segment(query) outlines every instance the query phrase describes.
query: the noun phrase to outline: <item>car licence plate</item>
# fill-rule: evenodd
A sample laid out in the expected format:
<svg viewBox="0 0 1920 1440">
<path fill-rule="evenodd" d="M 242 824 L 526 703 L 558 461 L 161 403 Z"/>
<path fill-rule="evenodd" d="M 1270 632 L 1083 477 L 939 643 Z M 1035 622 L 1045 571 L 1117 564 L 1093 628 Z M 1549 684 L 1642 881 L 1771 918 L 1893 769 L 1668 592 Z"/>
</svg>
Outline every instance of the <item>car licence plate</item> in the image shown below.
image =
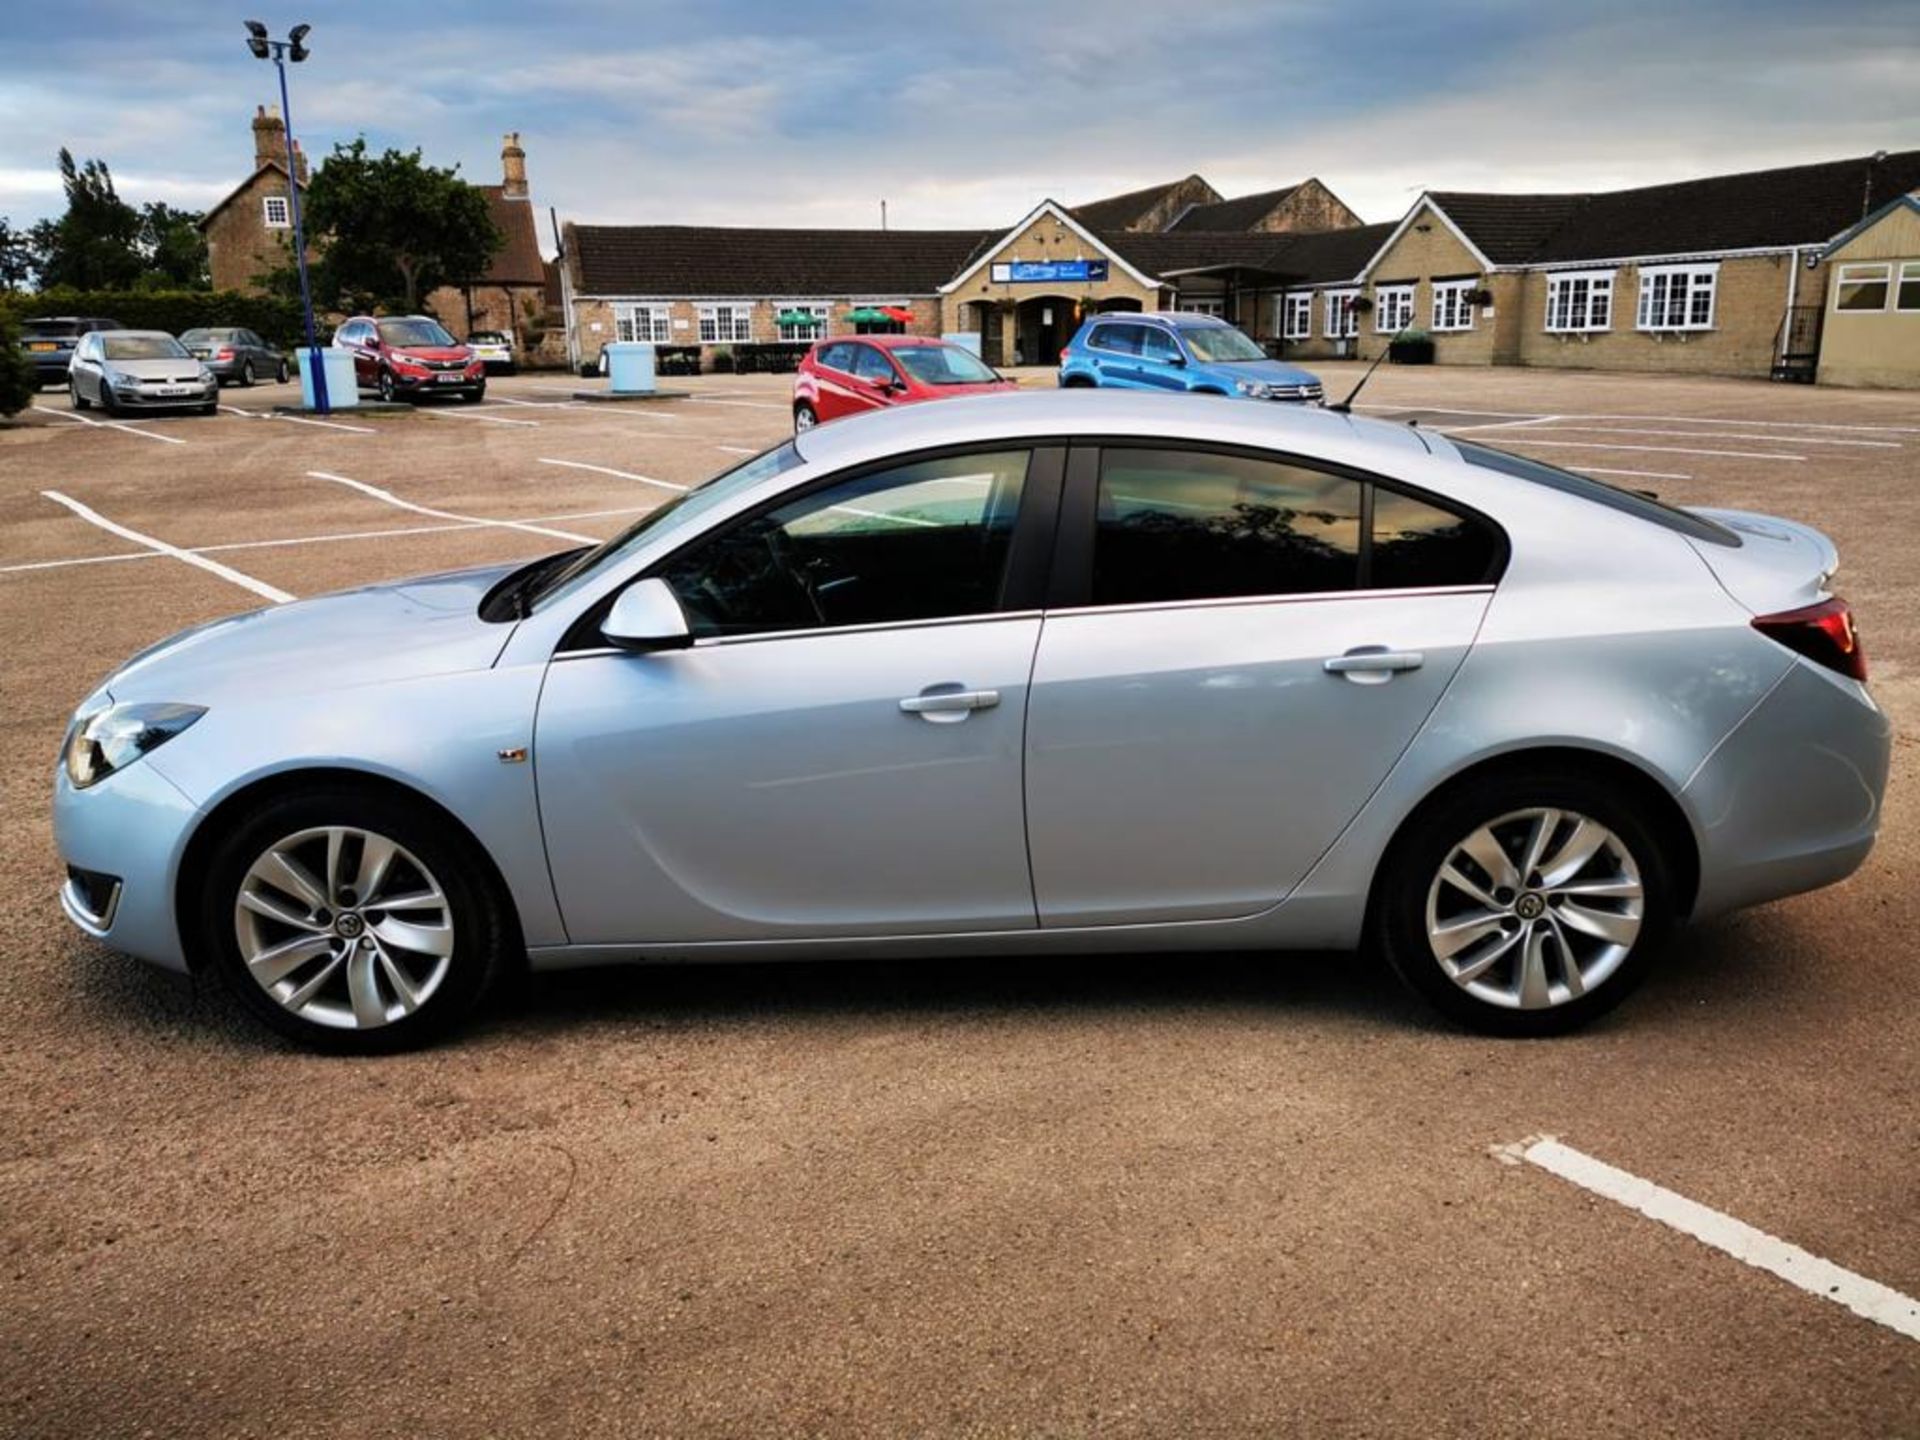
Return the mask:
<svg viewBox="0 0 1920 1440">
<path fill-rule="evenodd" d="M 437 377 L 438 383 L 445 384 L 455 384 L 462 383 L 464 378 L 461 374 L 455 373 L 442 373 Z"/>
<path fill-rule="evenodd" d="M 185 396 L 193 393 L 192 387 L 181 385 L 157 387 L 157 393 L 163 396 Z"/>
<path fill-rule="evenodd" d="M 27 347 L 31 352 L 50 352 L 59 348 L 55 342 L 30 342 Z"/>
</svg>

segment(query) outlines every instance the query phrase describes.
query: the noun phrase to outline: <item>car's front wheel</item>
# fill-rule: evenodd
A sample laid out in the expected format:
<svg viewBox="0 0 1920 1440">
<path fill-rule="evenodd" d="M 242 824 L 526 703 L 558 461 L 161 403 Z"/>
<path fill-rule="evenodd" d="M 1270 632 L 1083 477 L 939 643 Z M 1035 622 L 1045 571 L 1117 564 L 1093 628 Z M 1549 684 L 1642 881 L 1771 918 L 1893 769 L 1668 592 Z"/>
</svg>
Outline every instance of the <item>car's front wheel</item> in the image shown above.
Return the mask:
<svg viewBox="0 0 1920 1440">
<path fill-rule="evenodd" d="M 85 410 L 91 408 L 91 402 L 81 392 L 78 379 L 70 379 L 69 386 L 71 408 L 75 410 Z"/>
<path fill-rule="evenodd" d="M 1394 968 L 1409 985 L 1451 1018 L 1475 1029 L 1513 1037 L 1571 1031 L 1614 1007 L 1639 983 L 1673 923 L 1675 906 L 1671 867 L 1653 827 L 1629 794 L 1586 775 L 1544 770 L 1495 776 L 1457 788 L 1419 814 L 1391 850 L 1376 891 L 1375 933 Z"/>
<path fill-rule="evenodd" d="M 243 1006 L 275 1030 L 311 1048 L 338 1053 L 388 1053 L 438 1039 L 474 1009 L 504 968 L 513 929 L 496 879 L 472 843 L 430 812 L 387 793 L 337 787 L 282 798 L 257 808 L 220 841 L 209 865 L 201 915 L 202 943 L 221 977 Z"/>
</svg>

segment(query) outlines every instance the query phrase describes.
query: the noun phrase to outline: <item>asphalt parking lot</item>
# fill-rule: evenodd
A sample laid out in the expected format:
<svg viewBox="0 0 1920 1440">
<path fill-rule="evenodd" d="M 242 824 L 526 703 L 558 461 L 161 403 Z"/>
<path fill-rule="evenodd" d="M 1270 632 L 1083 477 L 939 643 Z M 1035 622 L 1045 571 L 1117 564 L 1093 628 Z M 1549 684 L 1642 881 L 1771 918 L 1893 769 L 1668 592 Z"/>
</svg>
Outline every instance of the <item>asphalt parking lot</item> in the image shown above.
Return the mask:
<svg viewBox="0 0 1920 1440">
<path fill-rule="evenodd" d="M 688 400 L 644 406 L 574 405 L 567 376 L 495 380 L 487 404 L 318 423 L 268 416 L 289 389 L 228 390 L 219 416 L 81 423 L 53 391 L 0 435 L 0 792 L 8 819 L 0 883 L 0 1432 L 19 1436 L 660 1434 L 1119 1435 L 1920 1434 L 1920 1343 L 1499 1150 L 1544 1134 L 1909 1296 L 1920 1294 L 1920 750 L 1920 405 L 1909 395 L 1634 376 L 1383 368 L 1360 408 L 1466 434 L 1684 501 L 1768 510 L 1812 522 L 1835 537 L 1881 699 L 1901 732 L 1880 846 L 1848 884 L 1686 931 L 1641 993 L 1596 1028 L 1564 1040 L 1496 1043 L 1443 1029 L 1376 964 L 1354 956 L 1239 956 L 728 967 L 567 975 L 531 982 L 448 1048 L 385 1060 L 327 1061 L 283 1048 L 223 1000 L 99 949 L 61 918 L 47 807 L 51 764 L 71 708 L 126 655 L 184 626 L 253 605 L 593 539 L 788 431 L 783 377 L 701 377 Z M 1329 394 L 1345 393 L 1354 367 L 1325 366 Z"/>
</svg>

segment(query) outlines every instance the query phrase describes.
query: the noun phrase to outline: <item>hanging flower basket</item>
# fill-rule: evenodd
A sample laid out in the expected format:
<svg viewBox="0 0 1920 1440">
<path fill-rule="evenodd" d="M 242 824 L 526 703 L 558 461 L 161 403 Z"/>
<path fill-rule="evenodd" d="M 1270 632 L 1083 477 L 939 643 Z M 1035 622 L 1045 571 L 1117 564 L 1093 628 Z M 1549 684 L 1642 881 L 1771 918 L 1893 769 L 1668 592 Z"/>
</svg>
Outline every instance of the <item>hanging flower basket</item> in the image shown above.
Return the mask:
<svg viewBox="0 0 1920 1440">
<path fill-rule="evenodd" d="M 1371 297 L 1360 295 L 1352 298 L 1348 303 L 1348 308 L 1351 313 L 1364 316 L 1373 312 L 1375 308 L 1375 303 Z"/>
</svg>

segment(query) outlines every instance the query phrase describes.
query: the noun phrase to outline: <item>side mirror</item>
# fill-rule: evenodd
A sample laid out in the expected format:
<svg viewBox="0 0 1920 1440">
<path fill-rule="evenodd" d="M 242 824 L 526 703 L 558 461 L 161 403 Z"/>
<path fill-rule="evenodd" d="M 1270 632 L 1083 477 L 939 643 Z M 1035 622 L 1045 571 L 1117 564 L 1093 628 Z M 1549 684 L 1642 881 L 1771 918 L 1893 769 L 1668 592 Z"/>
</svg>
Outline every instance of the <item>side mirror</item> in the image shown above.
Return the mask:
<svg viewBox="0 0 1920 1440">
<path fill-rule="evenodd" d="M 610 645 L 625 650 L 642 653 L 690 647 L 693 638 L 682 607 L 667 582 L 658 578 L 648 578 L 629 586 L 618 596 L 601 627 L 602 636 Z"/>
</svg>

